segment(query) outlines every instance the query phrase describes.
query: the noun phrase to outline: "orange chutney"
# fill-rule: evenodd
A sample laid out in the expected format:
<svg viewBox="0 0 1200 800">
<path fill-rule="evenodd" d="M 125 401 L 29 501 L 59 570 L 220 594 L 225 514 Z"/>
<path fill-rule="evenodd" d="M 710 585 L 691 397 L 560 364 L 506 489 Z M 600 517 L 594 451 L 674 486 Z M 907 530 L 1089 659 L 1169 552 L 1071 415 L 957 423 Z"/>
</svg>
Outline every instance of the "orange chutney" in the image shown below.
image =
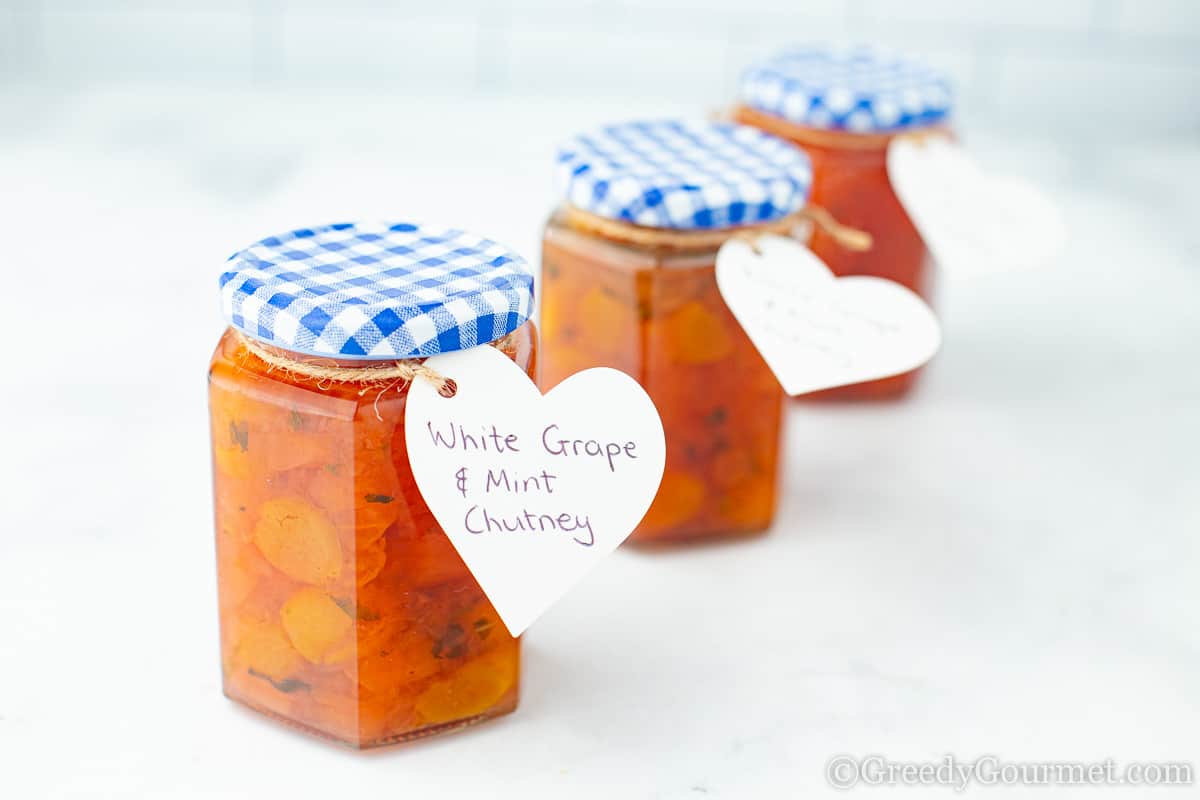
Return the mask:
<svg viewBox="0 0 1200 800">
<path fill-rule="evenodd" d="M 886 166 L 887 137 L 871 137 L 845 132 L 809 131 L 743 106 L 735 108 L 733 116 L 739 122 L 762 128 L 802 146 L 813 162 L 812 203 L 828 210 L 842 224 L 870 233 L 874 242 L 869 250 L 855 251 L 840 245 L 824 230 L 815 226 L 808 247 L 837 275 L 870 275 L 896 281 L 931 303 L 934 283 L 934 265 L 928 249 L 892 189 Z M 885 378 L 821 391 L 803 396 L 812 399 L 851 400 L 891 399 L 904 395 L 914 386 L 920 369 Z"/>
<path fill-rule="evenodd" d="M 742 78 L 742 102 L 733 109 L 732 118 L 790 141 L 804 149 L 813 163 L 812 203 L 829 211 L 840 223 L 868 232 L 874 240 L 870 250 L 854 251 L 839 246 L 827 232 L 815 229 L 809 247 L 837 275 L 868 275 L 896 281 L 931 303 L 934 289 L 934 267 L 931 255 L 895 193 L 887 171 L 887 148 L 893 137 L 942 127 L 950 109 L 950 82 L 936 70 L 911 59 L 863 48 L 802 47 L 783 51 L 751 67 Z M 914 388 L 920 369 L 898 375 L 809 394 L 805 398 L 843 400 L 882 400 L 898 398 Z"/>
<path fill-rule="evenodd" d="M 576 370 L 605 365 L 626 372 L 643 386 L 659 410 L 666 436 L 666 469 L 657 496 L 630 541 L 645 544 L 752 535 L 769 527 L 775 513 L 784 391 L 725 303 L 714 278 L 717 251 L 722 243 L 746 228 L 783 220 L 803 207 L 811 173 L 806 156 L 787 143 L 748 127 L 727 123 L 665 120 L 614 125 L 576 137 L 559 149 L 558 174 L 564 205 L 548 222 L 544 234 L 541 320 L 544 340 L 542 387 L 548 390 Z"/>
<path fill-rule="evenodd" d="M 229 329 L 218 343 L 209 371 L 222 672 L 226 696 L 304 730 L 357 747 L 371 747 L 464 726 L 515 710 L 518 697 L 519 641 L 509 633 L 422 498 L 409 465 L 403 424 L 409 383 L 385 385 L 321 380 L 267 363 L 237 330 Z M 531 321 L 495 343 L 532 377 L 536 377 L 536 334 Z M 269 352 L 304 364 L 310 357 L 271 347 Z M 360 367 L 380 362 L 322 360 L 318 363 Z"/>
<path fill-rule="evenodd" d="M 775 510 L 779 447 L 784 394 L 782 388 L 723 301 L 714 278 L 715 248 L 692 252 L 642 247 L 610 241 L 572 226 L 561 213 L 547 224 L 543 247 L 542 328 L 545 346 L 541 373 L 543 389 L 549 389 L 577 370 L 608 365 L 636 378 L 655 403 L 663 422 L 667 446 L 665 471 L 657 497 L 630 541 L 642 543 L 756 533 L 769 527 Z"/>
</svg>

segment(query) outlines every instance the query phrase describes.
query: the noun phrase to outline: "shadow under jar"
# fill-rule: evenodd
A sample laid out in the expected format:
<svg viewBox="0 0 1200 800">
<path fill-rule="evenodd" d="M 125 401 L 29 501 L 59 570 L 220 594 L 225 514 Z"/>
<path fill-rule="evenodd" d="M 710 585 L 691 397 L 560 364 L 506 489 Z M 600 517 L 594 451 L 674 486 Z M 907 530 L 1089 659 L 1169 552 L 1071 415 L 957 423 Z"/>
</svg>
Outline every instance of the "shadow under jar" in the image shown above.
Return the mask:
<svg viewBox="0 0 1200 800">
<path fill-rule="evenodd" d="M 604 365 L 626 372 L 643 386 L 660 412 L 666 435 L 666 466 L 659 493 L 630 541 L 643 544 L 751 534 L 769 528 L 775 511 L 784 392 L 724 302 L 716 284 L 714 266 L 720 243 L 740 230 L 787 217 L 804 205 L 810 176 L 807 158 L 788 144 L 750 128 L 722 123 L 662 121 L 611 126 L 567 142 L 558 153 L 558 177 L 564 203 L 547 224 L 544 237 L 541 316 L 543 336 L 542 388 L 548 390 L 576 371 Z"/>
<path fill-rule="evenodd" d="M 409 381 L 384 371 L 415 363 L 401 359 L 476 346 L 496 346 L 536 379 L 536 332 L 528 318 L 532 301 L 531 278 L 520 259 L 479 237 L 403 224 L 391 226 L 341 225 L 307 229 L 264 240 L 237 254 L 222 281 L 222 302 L 230 326 L 218 345 L 209 370 L 222 665 L 226 696 L 302 729 L 357 747 L 376 746 L 461 727 L 516 709 L 520 650 L 429 509 L 414 482 L 403 430 Z M 509 311 L 451 323 L 445 305 L 481 298 Z M 455 272 L 455 285 L 428 289 L 440 267 L 416 263 L 430 255 Z M 349 319 L 361 321 L 356 330 L 338 326 Z"/>
<path fill-rule="evenodd" d="M 812 203 L 828 210 L 839 222 L 871 234 L 874 244 L 869 250 L 855 251 L 840 246 L 826 231 L 815 229 L 808 247 L 837 275 L 868 275 L 893 280 L 932 302 L 935 266 L 926 246 L 892 188 L 887 168 L 887 149 L 893 137 L 944 128 L 951 110 L 951 88 L 944 74 L 917 62 L 862 48 L 842 50 L 820 47 L 788 49 L 750 67 L 743 76 L 732 118 L 793 142 L 809 154 L 813 167 Z M 887 400 L 901 397 L 914 388 L 920 369 L 898 375 L 804 395 L 812 399 L 853 400 Z"/>
</svg>

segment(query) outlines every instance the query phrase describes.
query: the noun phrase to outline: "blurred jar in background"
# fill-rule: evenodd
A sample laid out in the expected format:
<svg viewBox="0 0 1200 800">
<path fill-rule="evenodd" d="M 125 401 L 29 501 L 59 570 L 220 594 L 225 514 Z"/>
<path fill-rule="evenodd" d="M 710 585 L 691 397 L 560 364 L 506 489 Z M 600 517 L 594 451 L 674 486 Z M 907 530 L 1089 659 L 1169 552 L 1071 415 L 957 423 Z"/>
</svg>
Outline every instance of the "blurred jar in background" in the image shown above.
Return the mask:
<svg viewBox="0 0 1200 800">
<path fill-rule="evenodd" d="M 614 125 L 574 138 L 558 150 L 556 172 L 562 203 L 545 228 L 541 314 L 543 337 L 542 387 L 546 391 L 574 372 L 596 366 L 616 367 L 639 381 L 656 404 L 664 424 L 667 448 L 666 469 L 659 493 L 631 540 L 643 543 L 742 535 L 766 529 L 775 511 L 783 389 L 722 300 L 713 274 L 717 249 L 732 235 L 789 217 L 804 206 L 811 181 L 808 157 L 787 143 L 746 126 L 707 122 L 660 121 Z"/>
<path fill-rule="evenodd" d="M 838 275 L 873 275 L 894 280 L 931 302 L 934 276 L 931 256 L 892 188 L 887 171 L 887 149 L 892 137 L 944 127 L 951 111 L 952 98 L 949 80 L 939 72 L 917 62 L 865 48 L 800 47 L 782 51 L 750 67 L 742 76 L 734 119 L 787 139 L 803 147 L 810 156 L 814 174 L 811 201 L 831 212 L 838 221 L 872 234 L 874 245 L 868 252 L 843 249 L 826 233 L 816 229 L 809 247 Z M 830 399 L 888 399 L 902 396 L 914 386 L 918 370 L 896 376 L 815 393 L 807 397 Z"/>
<path fill-rule="evenodd" d="M 521 259 L 493 242 L 460 231 L 423 229 L 410 224 L 338 225 L 299 230 L 266 239 L 234 255 L 221 281 L 222 307 L 230 326 L 218 345 L 209 372 L 222 663 L 226 696 L 293 725 L 357 747 L 370 747 L 463 726 L 514 710 L 517 704 L 519 649 L 419 493 L 407 458 L 404 419 L 413 362 L 405 359 L 480 346 L 496 346 L 535 378 L 536 334 L 529 319 L 533 280 Z"/>
</svg>

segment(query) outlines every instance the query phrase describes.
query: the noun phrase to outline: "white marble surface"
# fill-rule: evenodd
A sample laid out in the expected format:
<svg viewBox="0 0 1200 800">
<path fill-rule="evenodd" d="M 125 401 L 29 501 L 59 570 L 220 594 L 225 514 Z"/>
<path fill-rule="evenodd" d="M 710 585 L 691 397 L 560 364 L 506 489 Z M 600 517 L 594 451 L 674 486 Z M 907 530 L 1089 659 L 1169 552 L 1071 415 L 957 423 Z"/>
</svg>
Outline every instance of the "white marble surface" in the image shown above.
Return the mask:
<svg viewBox="0 0 1200 800">
<path fill-rule="evenodd" d="M 968 132 L 986 161 L 1042 179 L 1062 205 L 1074 233 L 1069 251 L 1046 272 L 951 283 L 942 295 L 947 344 L 918 395 L 898 407 L 797 407 L 791 412 L 782 510 L 769 537 L 663 555 L 619 551 L 527 633 L 522 706 L 516 714 L 459 735 L 362 755 L 308 739 L 234 707 L 220 695 L 204 393 L 204 365 L 219 332 L 215 276 L 225 255 L 243 243 L 286 226 L 367 214 L 458 221 L 533 253 L 549 199 L 548 148 L 556 138 L 594 120 L 672 110 L 491 101 L 473 107 L 368 94 L 343 98 L 182 93 L 151 95 L 130 89 L 56 98 L 13 93 L 0 97 L 0 229 L 5 290 L 0 535 L 0 797 L 614 797 L 793 797 L 825 792 L 824 763 L 836 753 L 916 759 L 993 754 L 1012 760 L 1196 760 L 1200 729 L 1200 282 L 1197 185 L 1200 145 L 1194 141 L 1124 147 L 1077 141 L 1056 143 Z"/>
</svg>

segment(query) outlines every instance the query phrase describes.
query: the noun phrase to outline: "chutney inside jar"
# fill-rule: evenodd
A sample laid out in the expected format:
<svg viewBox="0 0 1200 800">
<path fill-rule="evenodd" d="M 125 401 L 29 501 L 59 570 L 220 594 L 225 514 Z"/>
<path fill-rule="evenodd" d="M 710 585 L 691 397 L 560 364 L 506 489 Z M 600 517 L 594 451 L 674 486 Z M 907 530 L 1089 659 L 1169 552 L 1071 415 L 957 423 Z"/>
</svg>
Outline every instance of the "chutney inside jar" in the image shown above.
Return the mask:
<svg viewBox="0 0 1200 800">
<path fill-rule="evenodd" d="M 576 138 L 560 148 L 558 174 L 565 205 L 547 222 L 543 243 L 541 320 L 543 340 L 542 387 L 546 391 L 577 370 L 606 365 L 626 372 L 643 386 L 658 408 L 666 436 L 666 466 L 659 493 L 630 541 L 641 544 L 754 534 L 768 528 L 775 514 L 784 391 L 722 299 L 714 275 L 719 244 L 748 226 L 784 218 L 804 205 L 808 184 L 808 159 L 789 144 L 746 127 L 714 122 L 656 121 L 611 126 Z"/>
<path fill-rule="evenodd" d="M 825 230 L 815 229 L 808 247 L 837 275 L 867 275 L 896 281 L 932 304 L 935 279 L 932 256 L 894 191 L 887 169 L 887 149 L 893 137 L 945 130 L 953 101 L 949 81 L 940 71 L 912 59 L 865 48 L 798 47 L 781 51 L 751 66 L 741 78 L 738 104 L 732 109 L 732 118 L 792 142 L 807 152 L 813 164 L 812 203 L 829 211 L 839 222 L 871 234 L 873 247 L 860 251 L 841 247 Z M 808 400 L 889 400 L 906 395 L 916 384 L 920 370 L 805 395 Z"/>
<path fill-rule="evenodd" d="M 414 337 L 386 322 L 388 307 L 400 316 L 411 310 L 394 290 L 408 260 L 385 249 L 421 251 L 455 234 L 401 225 L 316 228 L 269 239 L 244 251 L 234 271 L 223 276 L 223 296 L 231 325 L 217 346 L 209 369 L 222 667 L 226 695 L 298 728 L 357 747 L 370 747 L 454 729 L 514 710 L 518 699 L 519 647 L 421 497 L 409 464 L 403 429 L 409 381 L 372 379 L 372 368 L 396 364 L 360 350 L 406 352 Z M 316 357 L 311 336 L 300 353 L 277 344 L 293 326 L 275 314 L 264 320 L 263 307 L 292 308 L 312 325 L 329 310 L 330 294 L 351 292 L 360 306 L 387 300 L 375 310 L 375 330 L 347 336 L 346 352 Z M 482 320 L 479 346 L 496 346 L 535 378 L 537 336 L 528 316 L 532 287 L 520 261 L 505 270 L 478 269 L 481 282 L 510 275 L 514 312 L 503 320 Z M 358 249 L 379 255 L 369 270 L 390 273 L 383 292 L 364 292 L 362 261 L 333 281 L 329 255 Z M 344 370 L 363 379 L 332 379 L 322 370 Z M 442 342 L 425 349 L 454 349 L 445 329 Z M 299 251 L 312 252 L 311 264 L 296 264 Z M 461 346 L 469 335 L 454 331 Z"/>
</svg>

